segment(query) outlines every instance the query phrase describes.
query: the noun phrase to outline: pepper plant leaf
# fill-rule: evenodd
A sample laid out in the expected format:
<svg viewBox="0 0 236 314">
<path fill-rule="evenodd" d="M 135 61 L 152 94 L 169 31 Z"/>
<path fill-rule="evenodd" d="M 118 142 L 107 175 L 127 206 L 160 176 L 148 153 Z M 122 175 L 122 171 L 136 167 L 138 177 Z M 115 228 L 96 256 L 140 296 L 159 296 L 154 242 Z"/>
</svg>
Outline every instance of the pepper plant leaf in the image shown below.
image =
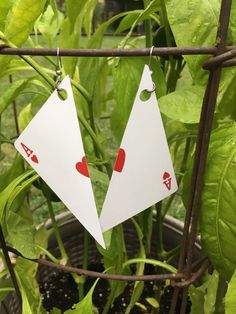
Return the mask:
<svg viewBox="0 0 236 314">
<path fill-rule="evenodd" d="M 236 289 L 236 271 L 235 271 L 228 285 L 228 289 L 225 298 L 225 306 L 226 314 L 235 314 L 236 312 L 236 297 L 235 293 Z"/>
<path fill-rule="evenodd" d="M 158 102 L 159 102 L 160 111 L 168 117 L 174 120 L 184 123 L 188 124 L 192 124 L 199 123 L 201 109 L 203 96 L 204 92 L 204 87 L 195 85 L 190 87 L 186 89 L 181 89 L 161 97 Z"/>
<path fill-rule="evenodd" d="M 236 255 L 235 257 L 236 244 L 235 240 L 236 234 L 236 218 L 235 214 L 236 192 L 236 125 L 235 123 L 228 126 L 220 128 L 213 133 L 209 150 L 202 200 L 200 226 L 203 247 L 207 253 L 218 272 L 227 279 L 231 277 L 236 266 Z"/>
</svg>

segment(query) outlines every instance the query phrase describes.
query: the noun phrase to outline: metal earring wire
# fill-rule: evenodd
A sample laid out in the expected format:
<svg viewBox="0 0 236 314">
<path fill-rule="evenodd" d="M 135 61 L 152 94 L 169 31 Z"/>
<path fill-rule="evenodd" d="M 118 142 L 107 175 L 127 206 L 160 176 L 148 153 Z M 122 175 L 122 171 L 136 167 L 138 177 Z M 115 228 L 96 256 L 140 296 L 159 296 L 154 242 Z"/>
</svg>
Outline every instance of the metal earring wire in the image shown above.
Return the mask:
<svg viewBox="0 0 236 314">
<path fill-rule="evenodd" d="M 149 67 L 150 69 L 150 67 L 153 54 L 154 47 L 153 45 L 150 49 L 149 60 L 149 65 L 148 63 Z"/>
<path fill-rule="evenodd" d="M 153 45 L 150 49 L 149 62 L 148 67 L 149 65 L 149 69 L 150 67 L 153 54 L 154 47 Z M 150 90 L 146 90 L 147 92 L 152 93 L 156 90 L 156 86 L 154 82 L 153 83 L 153 88 Z"/>
<path fill-rule="evenodd" d="M 57 62 L 56 77 L 56 87 L 57 91 L 61 91 L 61 88 L 60 90 L 59 86 L 62 80 L 62 64 L 60 54 L 60 49 L 58 46 L 57 51 Z"/>
</svg>

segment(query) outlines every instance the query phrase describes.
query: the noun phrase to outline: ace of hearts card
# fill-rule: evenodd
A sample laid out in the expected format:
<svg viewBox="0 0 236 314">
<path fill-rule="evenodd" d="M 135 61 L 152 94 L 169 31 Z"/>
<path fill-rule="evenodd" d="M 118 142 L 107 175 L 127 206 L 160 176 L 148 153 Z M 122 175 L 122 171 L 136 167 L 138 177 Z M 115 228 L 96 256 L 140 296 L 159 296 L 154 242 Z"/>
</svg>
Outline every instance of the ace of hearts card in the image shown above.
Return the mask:
<svg viewBox="0 0 236 314">
<path fill-rule="evenodd" d="M 64 89 L 67 93 L 67 100 L 61 100 L 56 89 L 34 117 L 16 141 L 15 147 L 31 166 L 59 197 L 65 205 L 91 234 L 101 246 L 105 247 L 103 236 L 100 225 L 87 164 L 79 125 L 69 76 L 66 76 L 59 86 L 60 89 Z"/>
</svg>

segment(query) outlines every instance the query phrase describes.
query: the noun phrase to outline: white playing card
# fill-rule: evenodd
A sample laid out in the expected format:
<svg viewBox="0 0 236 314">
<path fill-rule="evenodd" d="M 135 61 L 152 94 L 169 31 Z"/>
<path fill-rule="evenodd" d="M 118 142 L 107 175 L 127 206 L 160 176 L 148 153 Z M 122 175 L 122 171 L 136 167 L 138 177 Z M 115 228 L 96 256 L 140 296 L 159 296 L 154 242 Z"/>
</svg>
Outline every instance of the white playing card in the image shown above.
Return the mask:
<svg viewBox="0 0 236 314">
<path fill-rule="evenodd" d="M 68 76 L 60 83 L 60 88 L 65 89 L 67 93 L 67 100 L 61 100 L 58 96 L 56 89 L 49 98 L 16 141 L 15 146 L 19 152 L 59 197 L 66 206 L 98 242 L 101 246 L 105 247 L 104 241 L 100 225 L 88 170 L 75 105 L 70 80 Z"/>
<path fill-rule="evenodd" d="M 158 107 L 157 101 L 154 91 L 148 101 L 140 100 L 140 95 L 143 90 L 153 90 L 153 84 L 149 67 L 145 65 L 144 71 L 131 113 L 128 121 L 110 183 L 101 214 L 100 221 L 103 232 L 111 228 L 137 214 L 145 209 L 175 192 L 177 189 L 177 185 L 161 117 Z"/>
</svg>

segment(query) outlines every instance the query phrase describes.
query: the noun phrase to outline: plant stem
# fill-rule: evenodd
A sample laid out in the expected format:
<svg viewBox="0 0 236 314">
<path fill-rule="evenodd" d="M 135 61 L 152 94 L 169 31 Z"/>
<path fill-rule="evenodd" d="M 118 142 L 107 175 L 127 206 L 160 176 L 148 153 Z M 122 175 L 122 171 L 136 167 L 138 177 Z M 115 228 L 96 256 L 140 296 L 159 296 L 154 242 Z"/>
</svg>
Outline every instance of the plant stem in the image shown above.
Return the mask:
<svg viewBox="0 0 236 314">
<path fill-rule="evenodd" d="M 227 288 L 227 283 L 225 279 L 219 274 L 219 278 L 217 291 L 215 307 L 215 311 L 214 314 L 220 314 L 224 313 L 224 298 Z"/>
<path fill-rule="evenodd" d="M 157 258 L 161 260 L 163 259 L 164 253 L 163 236 L 163 231 L 162 208 L 162 202 L 160 201 L 155 205 L 156 209 L 156 216 L 157 234 Z"/>
<path fill-rule="evenodd" d="M 47 202 L 49 214 L 52 222 L 54 232 L 58 245 L 61 255 L 61 257 L 63 261 L 63 263 L 67 264 L 68 260 L 69 260 L 60 234 L 55 217 L 51 201 L 48 199 L 47 198 Z"/>
<path fill-rule="evenodd" d="M 153 43 L 152 45 L 152 30 L 151 19 L 147 19 L 146 21 L 145 19 L 145 35 L 146 45 L 147 49 L 148 47 L 152 47 Z M 150 0 L 144 0 L 144 9 L 146 9 L 150 3 Z"/>
<path fill-rule="evenodd" d="M 83 250 L 83 263 L 82 268 L 84 269 L 88 269 L 88 258 L 89 240 L 89 234 L 86 229 L 84 229 L 84 233 Z M 84 296 L 84 284 L 86 280 L 86 277 L 82 276 L 82 281 L 79 285 L 79 299 L 82 300 Z"/>
<path fill-rule="evenodd" d="M 116 275 L 117 274 L 121 274 L 123 269 L 123 262 L 124 252 L 123 252 L 125 245 L 124 247 L 123 230 L 122 225 L 120 225 L 116 227 L 117 235 L 117 237 L 119 245 L 117 249 L 119 250 L 118 258 L 117 263 L 115 270 Z M 106 314 L 108 313 L 115 298 L 119 283 L 118 281 L 114 281 L 113 284 L 112 288 L 106 303 L 104 308 L 102 314 Z"/>
</svg>

